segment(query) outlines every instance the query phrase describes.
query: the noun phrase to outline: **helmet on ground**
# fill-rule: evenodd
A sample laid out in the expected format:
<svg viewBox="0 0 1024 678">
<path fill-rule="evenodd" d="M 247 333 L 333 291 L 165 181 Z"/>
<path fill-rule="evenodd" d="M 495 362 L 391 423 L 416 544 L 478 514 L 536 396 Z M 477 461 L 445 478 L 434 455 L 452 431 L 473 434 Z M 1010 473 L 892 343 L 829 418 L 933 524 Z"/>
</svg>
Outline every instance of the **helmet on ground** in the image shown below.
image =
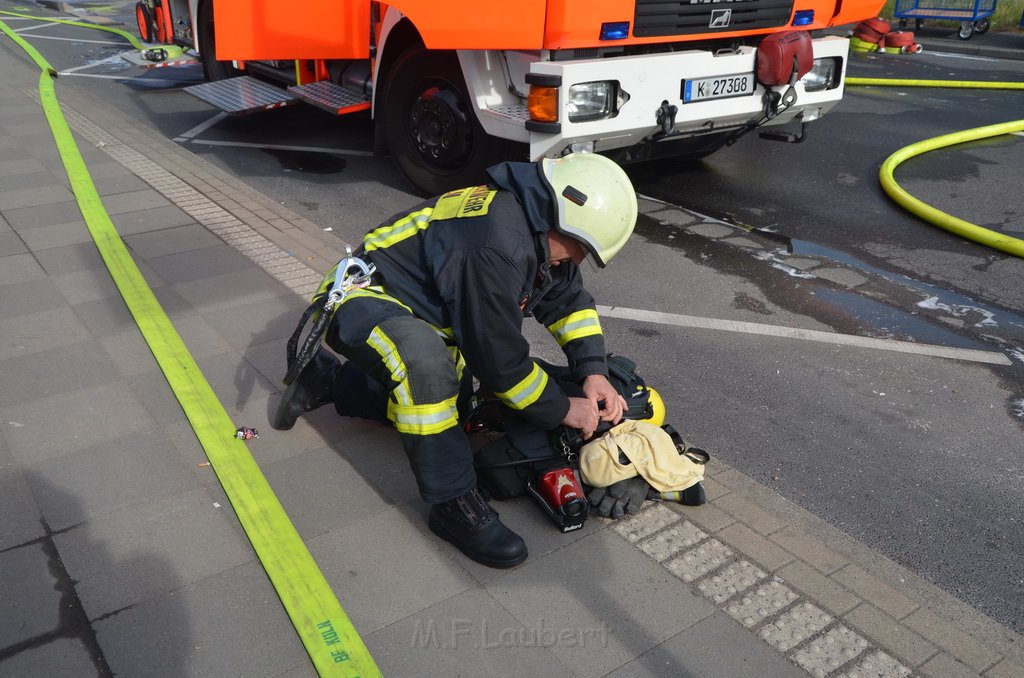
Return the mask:
<svg viewBox="0 0 1024 678">
<path fill-rule="evenodd" d="M 659 427 L 664 426 L 666 411 L 664 401 L 658 392 L 653 387 L 647 387 L 649 400 L 648 401 L 650 407 L 651 415 L 646 421 Z"/>
<path fill-rule="evenodd" d="M 544 159 L 542 163 L 543 175 L 555 193 L 557 214 L 555 230 L 584 244 L 600 267 L 604 267 L 621 250 L 634 229 L 638 211 L 636 193 L 629 178 L 619 165 L 608 158 L 594 153 L 575 153 L 556 159 Z"/>
</svg>

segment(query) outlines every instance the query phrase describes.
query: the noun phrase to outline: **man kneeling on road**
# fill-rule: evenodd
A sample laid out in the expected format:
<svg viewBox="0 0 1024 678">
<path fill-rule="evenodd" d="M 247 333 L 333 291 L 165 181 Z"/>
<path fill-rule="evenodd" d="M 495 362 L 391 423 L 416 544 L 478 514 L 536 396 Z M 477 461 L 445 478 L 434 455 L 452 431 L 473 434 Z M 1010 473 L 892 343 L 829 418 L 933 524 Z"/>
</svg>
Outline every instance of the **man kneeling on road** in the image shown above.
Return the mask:
<svg viewBox="0 0 1024 678">
<path fill-rule="evenodd" d="M 340 415 L 385 416 L 399 433 L 423 499 L 431 505 L 429 528 L 472 559 L 492 567 L 512 567 L 527 559 L 524 540 L 500 522 L 497 514 L 479 494 L 470 443 L 459 422 L 471 394 L 472 377 L 536 428 L 547 431 L 561 424 L 592 434 L 602 420 L 617 424 L 627 404 L 609 382 L 603 336 L 592 296 L 583 288 L 579 265 L 589 253 L 601 268 L 620 251 L 634 229 L 637 213 L 636 193 L 624 171 L 611 160 L 595 154 L 574 154 L 537 163 L 502 163 L 489 169 L 490 184 L 453 191 L 425 202 L 368 233 L 355 256 L 376 269 L 371 278 L 342 296 L 323 340 L 349 361 L 344 364 L 321 349 L 285 390 L 272 423 L 277 430 L 290 429 L 301 414 L 333 401 Z M 562 348 L 586 398 L 568 397 L 529 356 L 530 346 L 522 334 L 522 319 L 531 314 L 546 326 Z M 386 397 L 386 412 L 372 412 L 373 393 Z M 336 277 L 332 270 L 319 293 L 327 293 Z M 366 393 L 351 394 L 351 383 L 363 383 Z"/>
</svg>

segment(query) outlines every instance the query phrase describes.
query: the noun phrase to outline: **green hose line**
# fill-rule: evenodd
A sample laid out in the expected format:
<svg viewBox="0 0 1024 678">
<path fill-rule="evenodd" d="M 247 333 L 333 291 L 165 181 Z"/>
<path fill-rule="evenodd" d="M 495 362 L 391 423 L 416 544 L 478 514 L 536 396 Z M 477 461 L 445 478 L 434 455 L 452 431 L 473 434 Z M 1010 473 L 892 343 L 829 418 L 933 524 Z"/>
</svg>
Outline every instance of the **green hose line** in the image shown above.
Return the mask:
<svg viewBox="0 0 1024 678">
<path fill-rule="evenodd" d="M 134 35 L 121 29 L 91 23 L 45 17 L 41 17 L 28 15 L 4 10 L 0 10 L 0 14 L 21 18 L 50 22 L 93 29 L 109 32 L 124 37 L 135 48 L 140 50 L 145 49 L 144 44 L 139 41 Z"/>
<path fill-rule="evenodd" d="M 882 187 L 891 199 L 912 213 L 933 224 L 965 238 L 1019 257 L 1024 257 L 1024 241 L 965 221 L 934 208 L 915 198 L 897 184 L 893 175 L 895 168 L 907 159 L 934 150 L 965 142 L 1024 131 L 1024 119 L 961 131 L 937 137 L 906 146 L 888 157 L 881 166 L 879 176 Z"/>
<path fill-rule="evenodd" d="M 877 86 L 929 87 L 941 88 L 980 89 L 993 89 L 1024 90 L 1024 83 L 1016 82 L 996 82 L 941 80 L 921 80 L 849 77 L 845 79 L 847 85 Z"/>
</svg>

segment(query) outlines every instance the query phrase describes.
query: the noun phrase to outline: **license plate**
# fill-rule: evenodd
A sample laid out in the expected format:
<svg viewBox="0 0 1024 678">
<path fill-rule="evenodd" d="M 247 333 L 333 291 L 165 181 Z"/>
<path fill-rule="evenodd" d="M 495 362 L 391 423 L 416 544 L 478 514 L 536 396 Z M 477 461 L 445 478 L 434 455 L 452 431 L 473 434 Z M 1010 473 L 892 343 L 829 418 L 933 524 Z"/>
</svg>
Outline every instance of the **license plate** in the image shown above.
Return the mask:
<svg viewBox="0 0 1024 678">
<path fill-rule="evenodd" d="M 682 80 L 682 102 L 687 103 L 712 99 L 741 96 L 752 94 L 755 88 L 754 78 L 752 74 L 741 74 L 688 80 Z"/>
</svg>

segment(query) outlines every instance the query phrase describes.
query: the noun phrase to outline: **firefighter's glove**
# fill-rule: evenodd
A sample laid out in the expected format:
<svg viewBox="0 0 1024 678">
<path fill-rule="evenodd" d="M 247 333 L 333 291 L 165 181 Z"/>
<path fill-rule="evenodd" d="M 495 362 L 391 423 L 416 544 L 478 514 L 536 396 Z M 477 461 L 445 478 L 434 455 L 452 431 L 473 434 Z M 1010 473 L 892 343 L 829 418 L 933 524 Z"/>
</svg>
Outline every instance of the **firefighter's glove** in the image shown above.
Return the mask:
<svg viewBox="0 0 1024 678">
<path fill-rule="evenodd" d="M 639 512 L 650 488 L 646 480 L 640 476 L 619 481 L 605 488 L 593 488 L 587 497 L 594 513 L 600 516 L 618 519 L 628 514 L 634 514 Z"/>
</svg>

